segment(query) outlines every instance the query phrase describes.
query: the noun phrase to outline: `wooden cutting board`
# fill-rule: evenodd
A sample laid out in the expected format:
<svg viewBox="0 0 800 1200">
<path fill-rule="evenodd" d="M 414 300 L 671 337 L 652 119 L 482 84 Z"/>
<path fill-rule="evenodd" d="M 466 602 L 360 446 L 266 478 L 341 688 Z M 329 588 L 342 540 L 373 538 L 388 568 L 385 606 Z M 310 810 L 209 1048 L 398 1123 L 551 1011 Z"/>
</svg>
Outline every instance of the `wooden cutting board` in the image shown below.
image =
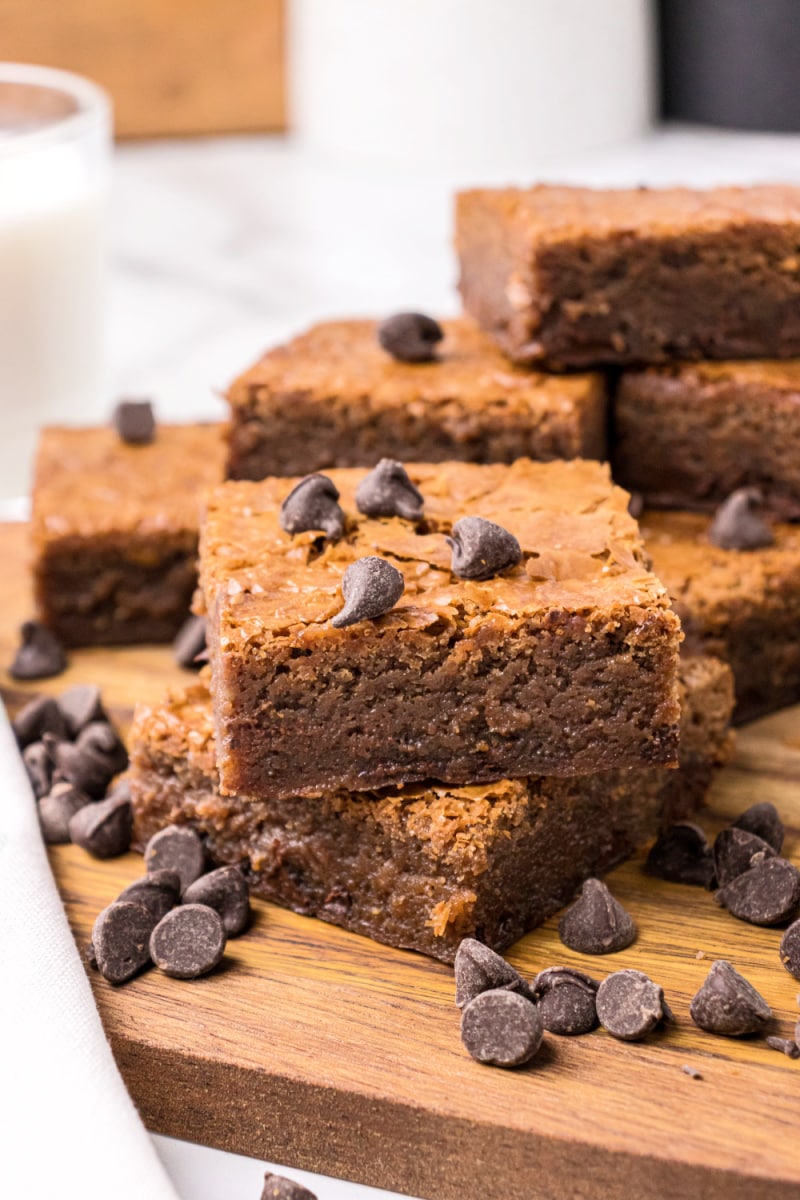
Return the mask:
<svg viewBox="0 0 800 1200">
<path fill-rule="evenodd" d="M 460 1046 L 451 970 L 421 957 L 392 949 L 265 903 L 256 903 L 253 928 L 230 944 L 222 968 L 208 978 L 184 984 L 153 971 L 116 990 L 92 972 L 94 995 L 120 1069 L 149 1129 L 169 1135 L 436 1200 L 553 1200 L 662 1200 L 673 1197 L 732 1200 L 800 1197 L 800 1063 L 766 1048 L 763 1041 L 714 1038 L 692 1025 L 687 1008 L 714 958 L 730 958 L 774 1008 L 775 1031 L 788 1036 L 797 1019 L 800 984 L 784 971 L 776 953 L 781 934 L 734 921 L 704 891 L 655 881 L 643 874 L 641 854 L 610 876 L 612 890 L 637 918 L 640 934 L 632 948 L 609 959 L 587 959 L 560 946 L 554 919 L 519 942 L 508 956 L 527 976 L 553 963 L 574 964 L 600 977 L 619 967 L 637 967 L 664 985 L 676 1024 L 639 1044 L 621 1044 L 601 1032 L 577 1039 L 549 1037 L 535 1062 L 513 1073 L 481 1067 Z M 711 832 L 756 800 L 772 800 L 791 827 L 785 853 L 800 863 L 800 708 L 783 712 L 741 731 L 736 763 L 720 777 L 703 822 Z M 101 682 L 109 702 L 123 711 L 184 677 L 163 647 L 74 653 L 68 674 L 43 686 L 52 693 L 78 680 Z M 51 860 L 77 942 L 84 947 L 96 913 L 143 870 L 137 855 L 103 863 L 72 846 L 55 848 Z M 0 662 L 9 662 L 19 621 L 29 614 L 23 527 L 0 527 L 0 558 L 6 565 L 0 583 Z M 4 675 L 0 680 L 12 703 L 22 690 Z M 684 1064 L 701 1071 L 702 1080 L 683 1073 Z"/>
</svg>

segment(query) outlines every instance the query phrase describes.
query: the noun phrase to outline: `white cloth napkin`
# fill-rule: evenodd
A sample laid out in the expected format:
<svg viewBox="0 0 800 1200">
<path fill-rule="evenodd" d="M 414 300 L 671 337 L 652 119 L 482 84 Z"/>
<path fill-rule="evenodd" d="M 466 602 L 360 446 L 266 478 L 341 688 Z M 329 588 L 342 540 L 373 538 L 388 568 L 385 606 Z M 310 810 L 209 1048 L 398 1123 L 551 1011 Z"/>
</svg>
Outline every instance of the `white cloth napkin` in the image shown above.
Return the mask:
<svg viewBox="0 0 800 1200">
<path fill-rule="evenodd" d="M 0 702 L 0 1147 L 0 1195 L 35 1200 L 178 1200 L 116 1068 L 49 867 L 39 830 L 34 801 L 7 717 Z"/>
</svg>

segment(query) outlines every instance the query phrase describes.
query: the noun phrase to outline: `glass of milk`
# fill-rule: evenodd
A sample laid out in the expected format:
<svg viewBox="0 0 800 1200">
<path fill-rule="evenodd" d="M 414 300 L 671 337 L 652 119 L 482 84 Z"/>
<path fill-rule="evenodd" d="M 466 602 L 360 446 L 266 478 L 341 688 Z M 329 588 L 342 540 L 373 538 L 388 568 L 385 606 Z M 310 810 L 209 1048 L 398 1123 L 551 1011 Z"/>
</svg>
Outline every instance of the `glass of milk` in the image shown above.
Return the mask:
<svg viewBox="0 0 800 1200">
<path fill-rule="evenodd" d="M 46 423 L 79 424 L 96 420 L 106 404 L 103 355 L 106 266 L 106 210 L 111 148 L 111 108 L 107 96 L 93 83 L 72 74 L 47 68 L 0 62 L 0 498 L 21 495 L 29 490 L 33 455 L 38 427 Z"/>
</svg>

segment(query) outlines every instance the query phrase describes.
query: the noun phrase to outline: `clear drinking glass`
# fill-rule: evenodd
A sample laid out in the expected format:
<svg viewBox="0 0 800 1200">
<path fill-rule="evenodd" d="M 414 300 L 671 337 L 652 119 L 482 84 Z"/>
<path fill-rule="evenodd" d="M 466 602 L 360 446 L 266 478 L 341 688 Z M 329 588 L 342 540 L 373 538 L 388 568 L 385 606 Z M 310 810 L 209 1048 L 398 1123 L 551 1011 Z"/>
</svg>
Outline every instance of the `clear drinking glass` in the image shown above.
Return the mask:
<svg viewBox="0 0 800 1200">
<path fill-rule="evenodd" d="M 104 401 L 104 322 L 106 267 L 106 216 L 111 148 L 111 107 L 105 92 L 87 80 L 55 69 L 0 62 L 0 497 L 19 495 L 28 490 L 37 429 L 43 423 L 75 424 L 96 418 Z"/>
</svg>

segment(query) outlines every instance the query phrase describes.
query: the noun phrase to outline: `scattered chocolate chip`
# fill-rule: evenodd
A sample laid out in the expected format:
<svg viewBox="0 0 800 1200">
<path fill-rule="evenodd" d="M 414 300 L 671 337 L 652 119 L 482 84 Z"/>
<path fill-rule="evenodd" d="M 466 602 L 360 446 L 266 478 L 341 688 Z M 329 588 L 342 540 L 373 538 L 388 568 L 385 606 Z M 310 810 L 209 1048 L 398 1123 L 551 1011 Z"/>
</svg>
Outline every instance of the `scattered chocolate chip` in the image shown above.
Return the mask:
<svg viewBox="0 0 800 1200">
<path fill-rule="evenodd" d="M 784 966 L 789 973 L 796 978 L 800 980 L 800 919 L 795 921 L 787 928 L 782 937 L 779 949 L 779 955 Z M 800 1004 L 800 996 L 798 996 L 798 1004 Z"/>
<path fill-rule="evenodd" d="M 61 782 L 54 785 L 48 794 L 42 797 L 38 804 L 38 814 L 44 840 L 49 844 L 64 844 L 70 841 L 69 823 L 74 814 L 91 802 L 89 797 L 67 782 Z"/>
<path fill-rule="evenodd" d="M 132 828 L 132 809 L 130 800 L 123 796 L 113 797 L 88 805 L 78 811 L 69 822 L 70 840 L 96 857 L 104 859 L 118 856 L 126 852 L 130 847 Z"/>
<path fill-rule="evenodd" d="M 64 719 L 68 736 L 74 739 L 92 722 L 107 721 L 107 717 L 103 708 L 100 690 L 96 685 L 84 684 L 77 684 L 65 690 L 58 699 L 58 707 Z"/>
<path fill-rule="evenodd" d="M 201 660 L 207 648 L 206 637 L 206 622 L 204 617 L 197 615 L 190 615 L 181 627 L 173 643 L 173 654 L 178 665 L 184 668 L 198 670 L 203 664 Z"/>
<path fill-rule="evenodd" d="M 62 738 L 67 736 L 68 731 L 58 704 L 54 698 L 47 696 L 38 696 L 29 702 L 19 711 L 12 724 L 19 748 L 24 750 L 29 744 L 39 741 L 46 732 Z"/>
<path fill-rule="evenodd" d="M 219 913 L 226 936 L 232 937 L 246 930 L 250 918 L 249 890 L 241 869 L 236 865 L 221 867 L 202 876 L 187 887 L 183 894 L 183 902 L 187 904 L 205 904 Z"/>
<path fill-rule="evenodd" d="M 468 1002 L 461 1012 L 461 1040 L 471 1056 L 481 1063 L 505 1067 L 518 1066 L 532 1059 L 541 1045 L 544 1030 L 541 1015 L 536 1005 L 520 994 L 506 989 L 493 989 L 481 993 Z"/>
<path fill-rule="evenodd" d="M 121 984 L 131 978 L 150 962 L 148 943 L 153 927 L 152 915 L 141 904 L 117 900 L 101 912 L 94 923 L 91 941 L 98 971 L 112 984 Z"/>
<path fill-rule="evenodd" d="M 460 578 L 479 581 L 489 579 L 517 565 L 522 557 L 521 549 L 518 541 L 510 532 L 499 525 L 480 517 L 464 517 L 453 526 L 452 536 L 445 538 L 452 551 L 451 568 L 454 574 Z"/>
<path fill-rule="evenodd" d="M 575 969 L 562 966 L 555 966 L 541 971 L 534 981 L 533 992 L 541 1014 L 544 1028 L 548 1032 L 564 1036 L 581 1035 L 592 1031 L 598 1024 L 596 1005 L 597 981 Z"/>
<path fill-rule="evenodd" d="M 172 909 L 156 926 L 150 937 L 150 955 L 156 966 L 172 977 L 182 979 L 193 979 L 210 972 L 222 959 L 226 942 L 221 916 L 213 909 L 201 904 L 186 904 Z"/>
<path fill-rule="evenodd" d="M 660 834 L 647 856 L 645 868 L 648 874 L 668 881 L 710 888 L 714 886 L 715 874 L 712 852 L 705 834 L 701 828 L 689 822 L 680 822 L 673 825 Z"/>
<path fill-rule="evenodd" d="M 768 926 L 778 924 L 792 915 L 800 902 L 800 872 L 784 859 L 775 857 L 760 861 L 714 894 L 715 901 L 738 918 L 754 924 Z"/>
<path fill-rule="evenodd" d="M 643 973 L 633 969 L 625 969 L 613 973 L 600 983 L 596 998 L 597 1012 L 601 1025 L 611 1035 L 622 1040 L 631 1041 L 643 1038 L 662 1020 L 671 1018 L 671 1013 L 664 999 L 663 989 Z"/>
<path fill-rule="evenodd" d="M 776 1036 L 770 1036 L 765 1039 L 766 1044 L 769 1048 L 782 1053 L 793 1059 L 800 1058 L 800 1047 L 794 1039 L 784 1038 Z"/>
<path fill-rule="evenodd" d="M 730 827 L 721 831 L 716 837 L 713 850 L 715 869 L 718 886 L 723 887 L 758 863 L 768 858 L 776 858 L 776 852 L 769 843 L 754 833 L 742 828 Z"/>
<path fill-rule="evenodd" d="M 422 517 L 424 502 L 422 494 L 409 477 L 405 468 L 400 462 L 384 457 L 359 485 L 355 495 L 356 508 L 367 517 L 398 517 L 410 521 L 417 521 Z"/>
<path fill-rule="evenodd" d="M 344 628 L 364 620 L 372 620 L 391 610 L 404 592 L 404 578 L 401 572 L 386 560 L 376 556 L 365 556 L 352 563 L 345 571 L 342 582 L 343 608 L 330 620 L 334 628 Z"/>
<path fill-rule="evenodd" d="M 28 745 L 22 752 L 22 759 L 35 797 L 40 800 L 50 789 L 52 777 L 52 762 L 44 741 L 37 741 Z"/>
<path fill-rule="evenodd" d="M 701 1072 L 692 1066 L 687 1064 L 686 1064 L 681 1067 L 682 1072 L 691 1078 L 697 1080 L 702 1080 L 703 1078 Z"/>
<path fill-rule="evenodd" d="M 20 643 L 8 672 L 13 678 L 21 680 L 32 680 L 57 676 L 66 669 L 67 660 L 63 647 L 52 633 L 36 621 L 26 621 L 20 628 Z"/>
<path fill-rule="evenodd" d="M 774 537 L 769 527 L 754 510 L 754 505 L 760 501 L 760 495 L 756 490 L 748 488 L 740 488 L 731 493 L 717 509 L 709 530 L 709 542 L 722 549 L 745 551 L 773 545 Z"/>
<path fill-rule="evenodd" d="M 751 806 L 740 815 L 734 823 L 734 827 L 743 829 L 755 834 L 768 843 L 779 855 L 782 848 L 785 834 L 785 827 L 774 805 L 769 802 L 761 802 Z"/>
<path fill-rule="evenodd" d="M 644 498 L 642 494 L 637 492 L 632 492 L 629 497 L 628 510 L 629 515 L 638 520 L 641 516 L 644 510 Z"/>
<path fill-rule="evenodd" d="M 380 346 L 396 360 L 409 363 L 421 363 L 434 361 L 436 357 L 436 346 L 443 338 L 443 331 L 438 322 L 426 315 L 414 312 L 406 312 L 393 315 L 379 324 L 377 331 L 377 336 Z"/>
<path fill-rule="evenodd" d="M 460 942 L 454 961 L 456 990 L 455 1003 L 461 1009 L 477 995 L 486 991 L 500 988 L 517 992 L 532 999 L 532 994 L 522 977 L 503 957 L 476 939 L 465 938 Z"/>
<path fill-rule="evenodd" d="M 52 735 L 44 734 L 43 742 L 55 770 L 54 777 L 69 782 L 93 799 L 98 799 L 104 796 L 114 773 L 113 764 L 107 756 L 89 747 L 83 748 L 77 743 L 59 740 Z"/>
<path fill-rule="evenodd" d="M 126 443 L 139 445 L 151 443 L 154 439 L 156 426 L 152 403 L 145 400 L 122 400 L 116 406 L 112 415 L 112 423 L 121 440 Z"/>
<path fill-rule="evenodd" d="M 205 865 L 205 850 L 202 840 L 194 830 L 186 826 L 169 825 L 151 837 L 147 844 L 144 855 L 147 872 L 152 873 L 158 870 L 166 869 L 176 872 L 179 877 L 182 892 L 204 873 Z"/>
<path fill-rule="evenodd" d="M 317 1200 L 316 1195 L 298 1183 L 283 1176 L 267 1172 L 262 1193 L 261 1200 Z"/>
<path fill-rule="evenodd" d="M 636 925 L 629 913 L 614 898 L 604 883 L 596 879 L 589 879 L 584 882 L 580 896 L 566 912 L 559 923 L 558 932 L 562 942 L 571 949 L 582 953 L 599 955 L 618 952 L 631 945 L 636 936 Z"/>
<path fill-rule="evenodd" d="M 725 960 L 717 960 L 713 964 L 703 985 L 693 998 L 690 1005 L 690 1014 L 694 1023 L 706 1031 L 724 1036 L 738 1037 L 760 1031 L 771 1017 L 771 1010 L 756 989 Z"/>
<path fill-rule="evenodd" d="M 152 928 L 170 911 L 180 903 L 181 897 L 180 879 L 177 872 L 165 869 L 156 871 L 134 882 L 124 889 L 117 898 L 117 902 L 128 901 L 139 904 L 147 909 L 152 916 Z"/>
<path fill-rule="evenodd" d="M 82 751 L 90 751 L 106 758 L 114 775 L 124 770 L 128 764 L 128 755 L 125 745 L 112 725 L 106 720 L 89 722 L 79 733 L 76 742 L 77 747 Z"/>
<path fill-rule="evenodd" d="M 308 531 L 322 530 L 332 542 L 343 537 L 346 516 L 338 503 L 339 493 L 331 479 L 322 474 L 316 473 L 305 477 L 294 487 L 283 501 L 280 511 L 280 523 L 283 530 L 292 535 Z"/>
</svg>

